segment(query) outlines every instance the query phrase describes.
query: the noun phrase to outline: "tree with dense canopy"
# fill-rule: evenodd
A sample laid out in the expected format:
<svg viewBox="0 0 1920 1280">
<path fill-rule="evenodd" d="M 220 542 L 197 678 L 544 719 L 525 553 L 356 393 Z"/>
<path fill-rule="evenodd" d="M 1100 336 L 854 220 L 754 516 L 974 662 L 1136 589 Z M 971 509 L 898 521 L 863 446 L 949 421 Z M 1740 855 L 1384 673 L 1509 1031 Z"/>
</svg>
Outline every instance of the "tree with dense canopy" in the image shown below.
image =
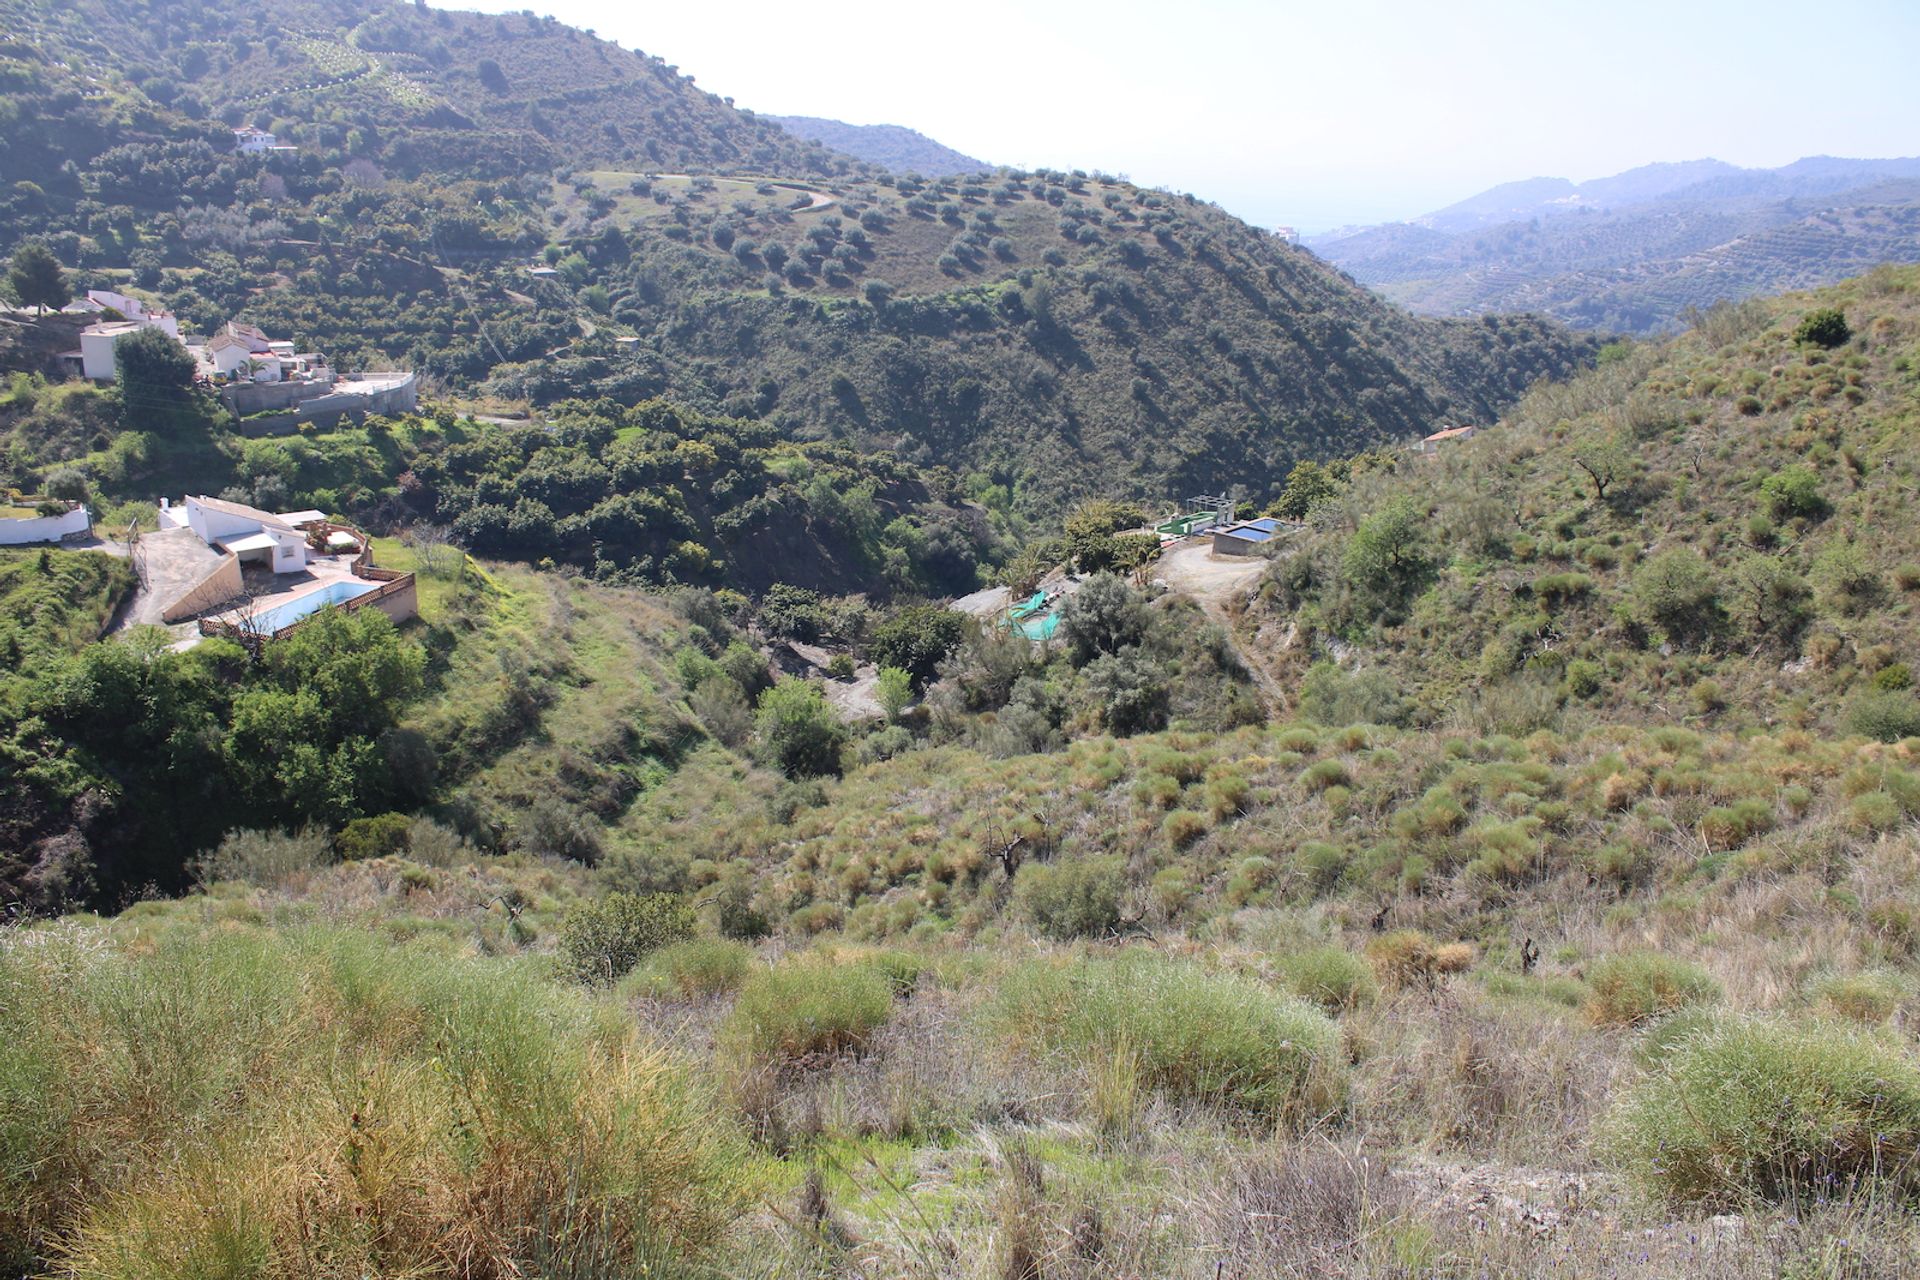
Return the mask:
<svg viewBox="0 0 1920 1280">
<path fill-rule="evenodd" d="M 793 778 L 838 774 L 841 769 L 841 750 L 848 734 L 816 683 L 795 679 L 783 679 L 760 695 L 755 719 L 758 753 L 764 762 Z"/>
<path fill-rule="evenodd" d="M 871 645 L 873 657 L 880 665 L 905 670 L 918 688 L 923 686 L 935 676 L 939 664 L 958 646 L 964 634 L 965 616 L 936 605 L 916 605 L 902 610 L 876 628 Z"/>
<path fill-rule="evenodd" d="M 71 301 L 72 294 L 61 265 L 52 252 L 41 242 L 30 241 L 21 245 L 14 253 L 8 276 L 9 284 L 22 306 L 34 306 L 42 316 L 49 307 L 57 310 Z"/>
</svg>

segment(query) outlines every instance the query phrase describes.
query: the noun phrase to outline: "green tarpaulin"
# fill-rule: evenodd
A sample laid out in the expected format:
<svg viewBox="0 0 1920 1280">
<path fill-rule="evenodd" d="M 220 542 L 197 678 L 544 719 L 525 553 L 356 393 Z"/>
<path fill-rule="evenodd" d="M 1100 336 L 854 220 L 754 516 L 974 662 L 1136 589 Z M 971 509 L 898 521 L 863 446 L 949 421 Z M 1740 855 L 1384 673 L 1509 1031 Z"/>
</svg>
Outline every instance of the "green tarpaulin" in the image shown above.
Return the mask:
<svg viewBox="0 0 1920 1280">
<path fill-rule="evenodd" d="M 1037 591 L 1034 595 L 1022 602 L 1011 607 L 1009 611 L 1009 616 L 1014 619 L 1021 619 L 1045 607 L 1046 599 L 1044 591 Z"/>
<path fill-rule="evenodd" d="M 1016 628 L 1029 640 L 1046 641 L 1053 637 L 1060 623 L 1059 614 L 1049 613 L 1044 615 L 1015 623 Z"/>
</svg>

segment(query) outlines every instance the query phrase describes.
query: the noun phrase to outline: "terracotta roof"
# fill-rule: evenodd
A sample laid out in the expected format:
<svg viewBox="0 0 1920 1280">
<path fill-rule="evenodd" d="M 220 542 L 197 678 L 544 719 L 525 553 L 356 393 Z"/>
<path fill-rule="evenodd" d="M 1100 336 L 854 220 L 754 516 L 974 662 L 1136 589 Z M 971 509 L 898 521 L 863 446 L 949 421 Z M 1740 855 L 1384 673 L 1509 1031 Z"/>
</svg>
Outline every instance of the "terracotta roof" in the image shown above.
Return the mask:
<svg viewBox="0 0 1920 1280">
<path fill-rule="evenodd" d="M 1442 430 L 1425 437 L 1423 442 L 1435 442 L 1459 437 L 1474 432 L 1475 428 L 1471 424 Z"/>
<path fill-rule="evenodd" d="M 227 333 L 221 333 L 212 338 L 207 345 L 208 351 L 219 351 L 238 346 L 243 352 L 251 350 L 246 342 Z"/>
</svg>

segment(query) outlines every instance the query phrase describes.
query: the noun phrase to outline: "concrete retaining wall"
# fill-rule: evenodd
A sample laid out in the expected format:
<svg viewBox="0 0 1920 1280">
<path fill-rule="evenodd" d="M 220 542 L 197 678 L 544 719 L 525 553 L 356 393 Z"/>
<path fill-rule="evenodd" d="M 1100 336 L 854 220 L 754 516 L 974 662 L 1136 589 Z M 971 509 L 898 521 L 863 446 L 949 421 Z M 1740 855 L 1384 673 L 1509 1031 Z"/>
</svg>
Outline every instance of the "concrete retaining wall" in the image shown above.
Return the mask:
<svg viewBox="0 0 1920 1280">
<path fill-rule="evenodd" d="M 219 393 L 221 400 L 232 412 L 242 417 L 257 413 L 290 409 L 305 401 L 329 394 L 333 381 L 331 377 L 318 381 L 289 381 L 274 383 L 244 382 L 223 387 Z"/>
<path fill-rule="evenodd" d="M 59 541 L 67 537 L 85 534 L 91 527 L 90 512 L 82 505 L 62 516 L 15 519 L 0 519 L 0 545 L 18 545 Z"/>
<path fill-rule="evenodd" d="M 162 620 L 168 623 L 184 621 L 242 596 L 244 592 L 242 573 L 237 555 L 227 554 L 220 563 L 198 583 L 162 611 Z"/>
<path fill-rule="evenodd" d="M 251 384 L 221 392 L 230 410 L 248 414 L 282 409 L 286 410 L 272 418 L 240 422 L 241 434 L 255 437 L 293 434 L 299 422 L 316 421 L 330 426 L 347 416 L 361 417 L 368 414 L 391 415 L 416 411 L 418 402 L 418 377 L 412 372 L 367 374 L 366 381 L 392 380 L 373 390 L 330 389 L 313 383 L 298 387 L 304 393 L 297 401 L 255 396 L 254 392 L 290 391 L 296 384 Z"/>
<path fill-rule="evenodd" d="M 418 616 L 417 591 L 413 574 L 406 574 L 391 583 L 380 593 L 370 593 L 364 599 L 383 612 L 397 625 Z"/>
</svg>

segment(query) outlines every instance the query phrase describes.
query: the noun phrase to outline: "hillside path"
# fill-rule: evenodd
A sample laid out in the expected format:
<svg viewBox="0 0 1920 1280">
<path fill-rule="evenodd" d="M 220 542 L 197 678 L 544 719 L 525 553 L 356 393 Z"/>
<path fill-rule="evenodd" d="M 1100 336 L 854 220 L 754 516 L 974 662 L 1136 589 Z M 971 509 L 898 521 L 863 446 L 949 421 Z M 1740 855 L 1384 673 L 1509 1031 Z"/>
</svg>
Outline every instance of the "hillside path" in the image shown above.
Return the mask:
<svg viewBox="0 0 1920 1280">
<path fill-rule="evenodd" d="M 1209 618 L 1218 623 L 1265 698 L 1276 708 L 1286 703 L 1280 687 L 1260 660 L 1244 647 L 1236 632 L 1232 604 L 1244 598 L 1272 562 L 1265 556 L 1224 556 L 1213 553 L 1211 537 L 1201 536 L 1175 544 L 1153 565 L 1153 576 L 1164 582 L 1168 588 L 1193 600 Z"/>
</svg>

